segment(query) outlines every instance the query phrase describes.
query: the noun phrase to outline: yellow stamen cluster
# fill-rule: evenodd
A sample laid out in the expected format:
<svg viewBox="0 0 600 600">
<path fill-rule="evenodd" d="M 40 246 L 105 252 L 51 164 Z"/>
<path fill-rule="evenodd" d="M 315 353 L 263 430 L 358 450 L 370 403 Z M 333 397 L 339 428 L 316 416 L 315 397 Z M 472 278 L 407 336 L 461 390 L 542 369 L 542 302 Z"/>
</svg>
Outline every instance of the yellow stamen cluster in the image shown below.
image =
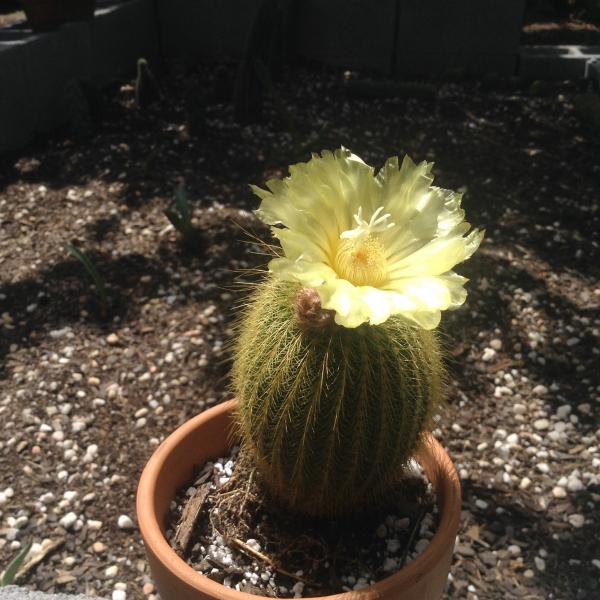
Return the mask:
<svg viewBox="0 0 600 600">
<path fill-rule="evenodd" d="M 340 278 L 344 279 L 357 286 L 368 286 L 379 287 L 386 281 L 387 277 L 386 261 L 383 246 L 380 241 L 370 235 L 359 238 L 341 240 L 335 257 L 334 268 Z"/>
</svg>

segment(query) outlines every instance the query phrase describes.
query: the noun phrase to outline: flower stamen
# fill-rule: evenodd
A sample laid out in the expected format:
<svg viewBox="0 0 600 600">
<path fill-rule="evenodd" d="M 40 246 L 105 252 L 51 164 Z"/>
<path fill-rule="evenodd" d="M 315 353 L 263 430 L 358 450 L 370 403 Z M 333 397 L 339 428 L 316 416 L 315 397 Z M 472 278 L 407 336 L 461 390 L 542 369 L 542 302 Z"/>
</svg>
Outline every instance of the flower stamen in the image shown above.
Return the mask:
<svg viewBox="0 0 600 600">
<path fill-rule="evenodd" d="M 339 244 L 335 259 L 335 269 L 339 277 L 357 286 L 380 286 L 387 278 L 387 266 L 383 244 L 368 234 L 366 237 L 356 238 L 346 238 Z"/>
<path fill-rule="evenodd" d="M 342 239 L 354 239 L 369 236 L 375 233 L 379 233 L 387 230 L 395 226 L 395 223 L 387 223 L 387 221 L 391 216 L 391 214 L 387 213 L 381 216 L 378 215 L 384 210 L 383 206 L 378 207 L 374 212 L 368 222 L 362 217 L 362 206 L 359 206 L 357 214 L 352 215 L 357 224 L 356 228 L 342 232 L 339 237 Z"/>
</svg>

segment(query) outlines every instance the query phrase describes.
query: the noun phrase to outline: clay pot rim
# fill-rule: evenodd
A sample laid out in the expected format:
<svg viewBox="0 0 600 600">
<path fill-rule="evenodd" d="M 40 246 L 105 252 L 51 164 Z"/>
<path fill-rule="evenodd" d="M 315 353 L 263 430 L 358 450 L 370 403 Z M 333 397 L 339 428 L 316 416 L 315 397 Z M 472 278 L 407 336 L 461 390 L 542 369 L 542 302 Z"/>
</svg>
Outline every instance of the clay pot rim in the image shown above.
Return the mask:
<svg viewBox="0 0 600 600">
<path fill-rule="evenodd" d="M 158 521 L 154 505 L 157 478 L 171 450 L 208 420 L 234 410 L 238 400 L 233 399 L 222 403 L 197 415 L 182 425 L 166 438 L 153 454 L 143 470 L 138 487 L 136 504 L 139 529 L 146 545 L 173 575 L 199 591 L 227 600 L 258 600 L 256 595 L 230 589 L 200 574 L 179 557 L 165 539 Z M 428 572 L 441 560 L 447 547 L 449 534 L 454 538 L 460 520 L 461 502 L 460 482 L 453 464 L 446 452 L 432 435 L 428 434 L 415 457 L 419 462 L 419 455 L 432 455 L 438 471 L 437 477 L 446 484 L 441 499 L 437 489 L 438 507 L 441 517 L 434 536 L 425 550 L 399 571 L 362 590 L 317 597 L 305 597 L 304 600 L 371 600 L 391 589 L 402 589 Z"/>
</svg>

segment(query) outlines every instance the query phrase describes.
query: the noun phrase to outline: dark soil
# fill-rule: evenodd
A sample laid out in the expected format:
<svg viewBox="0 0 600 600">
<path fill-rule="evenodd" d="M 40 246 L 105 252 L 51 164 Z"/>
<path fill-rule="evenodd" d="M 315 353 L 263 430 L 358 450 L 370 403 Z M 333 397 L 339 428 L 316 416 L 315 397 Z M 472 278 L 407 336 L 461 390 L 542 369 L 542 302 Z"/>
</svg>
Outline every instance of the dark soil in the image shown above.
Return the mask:
<svg viewBox="0 0 600 600">
<path fill-rule="evenodd" d="M 143 111 L 134 107 L 132 82 L 102 92 L 93 132 L 67 129 L 0 160 L 0 561 L 3 565 L 29 540 L 59 545 L 18 580 L 34 590 L 93 593 L 106 597 L 126 585 L 127 600 L 150 598 L 153 590 L 138 531 L 117 526 L 121 514 L 135 520 L 135 490 L 140 471 L 157 444 L 177 426 L 206 407 L 228 398 L 229 341 L 240 287 L 240 272 L 264 266 L 266 259 L 246 231 L 268 240 L 268 232 L 250 212 L 259 204 L 247 186 L 285 173 L 288 164 L 309 158 L 309 152 L 344 145 L 377 167 L 390 155 L 409 153 L 415 160 L 435 160 L 436 184 L 464 191 L 468 220 L 488 231 L 479 253 L 457 270 L 471 279 L 466 306 L 443 317 L 443 329 L 450 355 L 449 404 L 435 431 L 458 466 L 464 489 L 463 519 L 447 597 L 452 600 L 559 599 L 594 600 L 600 596 L 600 429 L 599 339 L 600 335 L 600 143 L 597 134 L 574 111 L 575 90 L 565 88 L 535 99 L 512 82 L 443 84 L 428 98 L 359 99 L 346 96 L 340 71 L 295 68 L 277 89 L 294 123 L 266 103 L 262 123 L 242 127 L 233 123 L 231 107 L 214 102 L 211 67 L 189 70 L 174 67 L 160 76 L 164 101 Z M 184 179 L 202 241 L 194 251 L 183 247 L 163 213 Z M 111 301 L 108 316 L 102 319 L 83 267 L 63 249 L 69 241 L 86 251 L 106 283 Z"/>
<path fill-rule="evenodd" d="M 304 596 L 319 596 L 351 591 L 356 583 L 363 588 L 389 575 L 409 562 L 416 553 L 415 546 L 420 539 L 426 544 L 435 530 L 437 518 L 434 514 L 435 499 L 430 487 L 420 474 L 408 475 L 390 496 L 394 497 L 376 510 L 341 518 L 313 518 L 292 513 L 270 498 L 250 458 L 242 455 L 225 458 L 233 463 L 231 476 L 223 485 L 218 481 L 224 472 L 202 467 L 196 477 L 180 490 L 167 520 L 167 535 L 172 546 L 182 558 L 196 570 L 221 583 L 226 581 L 228 586 L 261 596 L 276 597 L 293 597 L 300 586 Z M 223 564 L 222 556 L 234 557 L 230 564 Z M 255 573 L 253 581 L 249 581 L 248 572 Z M 215 551 L 208 550 L 211 545 L 221 547 Z"/>
</svg>

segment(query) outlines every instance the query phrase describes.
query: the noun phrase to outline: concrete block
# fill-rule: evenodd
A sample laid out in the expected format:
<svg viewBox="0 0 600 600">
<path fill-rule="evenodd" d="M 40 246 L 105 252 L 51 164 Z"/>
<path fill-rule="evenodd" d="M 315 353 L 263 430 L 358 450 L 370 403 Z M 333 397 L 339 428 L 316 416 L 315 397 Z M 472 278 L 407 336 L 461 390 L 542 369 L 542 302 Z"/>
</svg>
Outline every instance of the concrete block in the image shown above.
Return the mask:
<svg viewBox="0 0 600 600">
<path fill-rule="evenodd" d="M 519 75 L 524 78 L 532 80 L 575 80 L 584 78 L 586 74 L 586 65 L 590 59 L 600 58 L 600 46 L 560 45 L 562 46 L 522 46 L 520 50 Z"/>
<path fill-rule="evenodd" d="M 158 55 L 157 38 L 157 25 L 154 17 L 153 0 L 131 0 L 130 2 L 117 4 L 101 3 L 93 21 L 69 23 L 52 32 L 36 34 L 24 29 L 0 30 L 0 142 L 0 153 L 12 150 L 24 145 L 38 132 L 46 132 L 66 122 L 68 116 L 65 101 L 65 89 L 69 81 L 78 80 L 102 86 L 134 73 L 137 59 L 142 56 L 154 61 Z"/>
<path fill-rule="evenodd" d="M 161 28 L 161 47 L 166 58 L 208 59 L 229 58 L 239 58 L 244 56 L 249 30 L 262 0 L 157 0 L 158 16 Z"/>
<path fill-rule="evenodd" d="M 471 74 L 482 74 L 494 72 L 500 75 L 514 75 L 524 8 L 524 0 L 455 0 L 451 2 L 444 0 L 400 0 L 400 8 L 396 65 L 396 71 L 399 76 L 437 76 L 449 69 L 463 69 Z"/>
<path fill-rule="evenodd" d="M 158 26 L 152 0 L 132 0 L 122 4 L 110 6 L 97 10 L 95 19 L 90 24 L 92 59 L 91 71 L 92 79 L 97 85 L 101 86 L 118 81 L 135 73 L 138 58 L 145 57 L 151 65 L 158 60 Z"/>
<path fill-rule="evenodd" d="M 57 594 L 47 594 L 40 592 L 27 590 L 27 589 L 15 586 L 0 587 L 0 600 L 103 600 L 100 598 L 81 595 Z"/>
<path fill-rule="evenodd" d="M 587 60 L 585 70 L 585 78 L 594 81 L 597 89 L 600 87 L 600 56 L 597 58 L 592 58 Z"/>
<path fill-rule="evenodd" d="M 389 74 L 393 61 L 396 0 L 378 0 L 375 7 L 370 1 L 360 0 L 305 0 L 298 5 L 296 27 L 296 51 L 302 56 L 330 64 L 360 69 L 365 68 Z"/>
</svg>

